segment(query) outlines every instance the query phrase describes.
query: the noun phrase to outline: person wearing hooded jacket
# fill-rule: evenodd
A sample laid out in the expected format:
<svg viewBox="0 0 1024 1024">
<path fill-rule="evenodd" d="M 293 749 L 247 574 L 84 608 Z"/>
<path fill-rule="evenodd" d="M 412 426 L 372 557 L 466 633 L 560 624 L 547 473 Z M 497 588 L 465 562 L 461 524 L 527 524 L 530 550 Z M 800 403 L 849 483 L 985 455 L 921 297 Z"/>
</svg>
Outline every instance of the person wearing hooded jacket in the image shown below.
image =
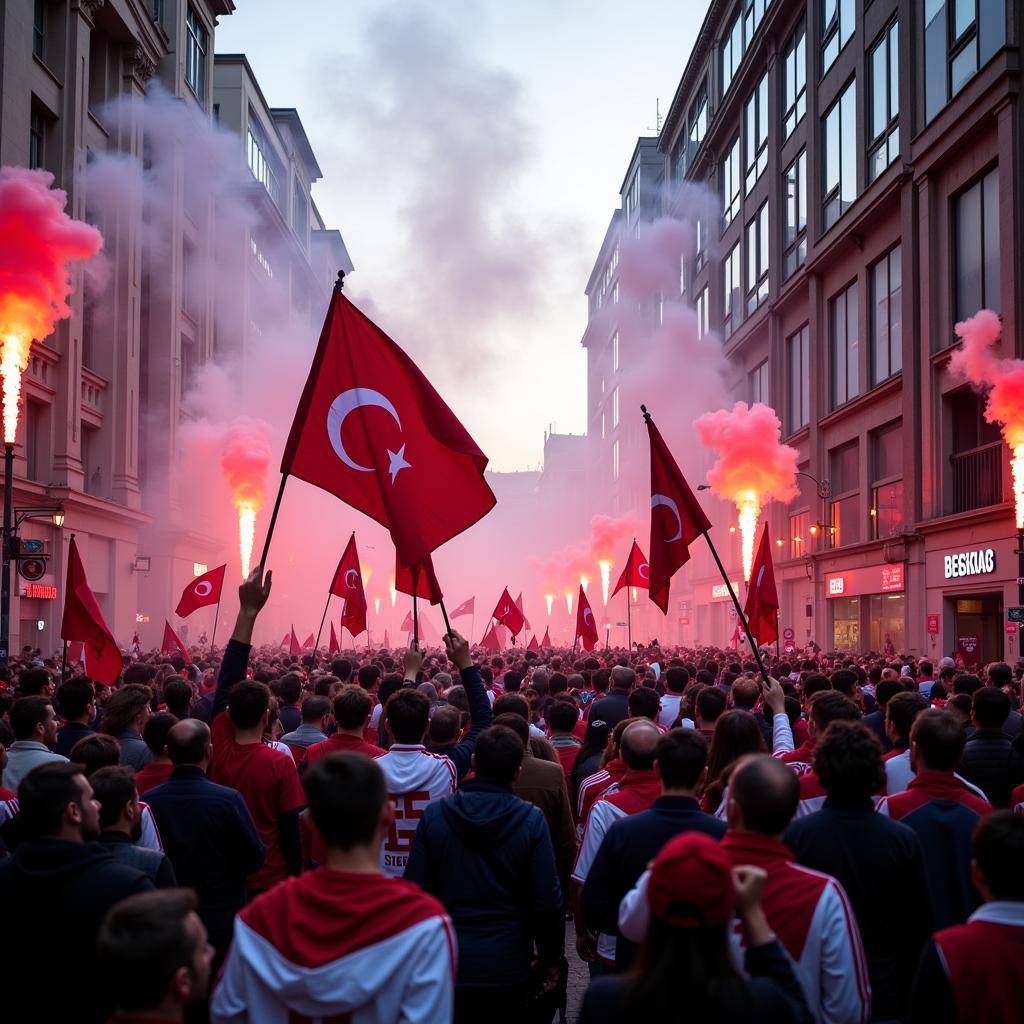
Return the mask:
<svg viewBox="0 0 1024 1024">
<path fill-rule="evenodd" d="M 520 1021 L 530 996 L 534 945 L 542 973 L 541 986 L 552 987 L 558 978 L 563 933 L 562 900 L 550 834 L 541 810 L 513 795 L 511 787 L 519 773 L 524 753 L 522 741 L 509 728 L 500 725 L 489 728 L 478 739 L 473 758 L 474 778 L 465 782 L 455 795 L 428 805 L 419 825 L 404 876 L 440 900 L 453 920 L 459 946 L 454 1022 L 486 1020 L 491 1024 Z"/>
</svg>

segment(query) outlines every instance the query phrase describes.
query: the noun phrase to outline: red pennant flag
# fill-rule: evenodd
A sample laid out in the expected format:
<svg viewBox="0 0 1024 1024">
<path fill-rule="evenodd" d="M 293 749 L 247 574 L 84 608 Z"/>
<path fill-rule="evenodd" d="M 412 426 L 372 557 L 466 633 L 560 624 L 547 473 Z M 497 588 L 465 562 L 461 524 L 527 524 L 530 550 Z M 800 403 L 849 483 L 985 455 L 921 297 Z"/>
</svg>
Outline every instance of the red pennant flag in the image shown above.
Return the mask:
<svg viewBox="0 0 1024 1024">
<path fill-rule="evenodd" d="M 316 637 L 314 633 L 311 633 L 303 643 L 302 648 L 303 651 L 308 651 L 313 649 L 316 641 Z"/>
<path fill-rule="evenodd" d="M 330 624 L 330 631 L 329 654 L 335 654 L 340 652 L 340 646 L 334 629 L 333 620 Z"/>
<path fill-rule="evenodd" d="M 411 633 L 414 631 L 414 623 L 411 611 L 408 611 L 400 627 L 402 632 Z"/>
<path fill-rule="evenodd" d="M 531 639 L 527 647 L 527 650 L 532 651 L 540 651 L 540 646 L 535 635 Z"/>
<path fill-rule="evenodd" d="M 431 605 L 435 605 L 443 601 L 443 593 L 437 580 L 431 560 L 429 556 L 415 566 L 405 568 L 398 559 L 396 554 L 395 587 L 396 591 L 420 598 L 428 599 Z M 415 579 L 415 596 L 414 593 L 414 577 Z"/>
<path fill-rule="evenodd" d="M 341 626 L 348 629 L 353 637 L 357 636 L 366 629 L 367 606 L 354 534 L 353 532 L 340 560 L 330 587 L 330 593 L 345 599 L 345 604 L 341 619 Z"/>
<path fill-rule="evenodd" d="M 671 576 L 690 559 L 689 545 L 701 534 L 710 530 L 711 525 L 678 467 L 676 462 L 649 414 L 644 412 L 650 439 L 651 465 L 651 516 L 649 582 L 649 598 L 667 615 Z"/>
<path fill-rule="evenodd" d="M 186 617 L 200 608 L 220 603 L 226 565 L 212 569 L 190 581 L 184 589 L 175 611 L 176 616 Z"/>
<path fill-rule="evenodd" d="M 302 648 L 299 643 L 293 627 L 292 625 L 289 640 L 289 655 L 300 655 L 302 652 Z"/>
<path fill-rule="evenodd" d="M 181 641 L 167 620 L 165 620 L 165 627 L 162 644 L 161 653 L 171 655 L 175 653 L 180 654 L 184 659 L 186 664 L 192 664 L 191 659 Z"/>
<path fill-rule="evenodd" d="M 779 601 L 775 580 L 768 526 L 765 522 L 759 545 L 751 569 L 751 574 L 744 611 L 751 632 L 759 645 L 770 643 L 778 639 L 778 618 Z"/>
<path fill-rule="evenodd" d="M 507 588 L 505 588 L 492 614 L 493 618 L 510 630 L 513 636 L 518 635 L 525 623 L 525 619 L 522 613 L 510 596 Z"/>
<path fill-rule="evenodd" d="M 544 636 L 541 642 L 541 648 L 551 648 L 552 645 L 549 633 L 549 628 L 546 628 Z"/>
<path fill-rule="evenodd" d="M 71 538 L 69 546 L 65 601 L 60 636 L 66 641 L 82 641 L 88 660 L 89 674 L 92 679 L 112 685 L 121 673 L 123 666 L 123 659 L 119 648 L 104 620 L 95 596 L 89 587 L 75 539 Z"/>
<path fill-rule="evenodd" d="M 576 636 L 582 641 L 585 650 L 592 651 L 598 642 L 598 631 L 591 607 L 581 584 L 579 591 L 577 607 Z"/>
<path fill-rule="evenodd" d="M 486 515 L 497 501 L 483 477 L 488 459 L 408 355 L 335 288 L 319 342 L 285 449 L 281 470 L 329 491 L 389 529 L 403 565 L 412 566 Z"/>
<path fill-rule="evenodd" d="M 497 651 L 501 650 L 501 643 L 493 623 L 488 626 L 488 628 L 479 645 L 486 649 Z"/>
<path fill-rule="evenodd" d="M 449 614 L 449 619 L 453 619 L 464 616 L 472 616 L 475 612 L 475 596 L 461 603 L 454 611 Z"/>
<path fill-rule="evenodd" d="M 649 589 L 650 568 L 647 560 L 635 539 L 625 566 L 613 591 L 612 596 L 616 594 L 624 587 L 631 587 Z"/>
<path fill-rule="evenodd" d="M 286 633 L 283 638 L 281 642 L 281 647 L 287 647 L 289 644 L 289 638 L 290 638 L 288 633 Z"/>
<path fill-rule="evenodd" d="M 524 620 L 525 629 L 531 629 L 529 621 L 525 616 L 523 609 L 523 600 L 522 593 L 521 591 L 516 599 L 516 605 Z"/>
</svg>

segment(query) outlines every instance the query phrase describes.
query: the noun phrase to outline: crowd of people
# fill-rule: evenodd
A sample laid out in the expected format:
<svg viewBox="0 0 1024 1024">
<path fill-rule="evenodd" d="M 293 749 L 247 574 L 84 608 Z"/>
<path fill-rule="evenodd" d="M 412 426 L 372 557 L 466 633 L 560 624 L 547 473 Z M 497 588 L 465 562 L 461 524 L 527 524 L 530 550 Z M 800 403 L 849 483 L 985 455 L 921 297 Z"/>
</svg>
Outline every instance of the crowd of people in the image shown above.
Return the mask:
<svg viewBox="0 0 1024 1024">
<path fill-rule="evenodd" d="M 480 651 L 452 631 L 443 650 L 366 651 L 296 657 L 251 642 L 273 584 L 258 568 L 240 588 L 236 627 L 223 651 L 193 651 L 194 662 L 152 654 L 130 658 L 111 687 L 27 653 L 0 680 L 0 912 L 5 928 L 4 1021 L 162 1022 L 546 1022 L 565 1017 L 569 957 L 583 960 L 591 978 L 579 1012 L 583 1024 L 622 1021 L 991 1023 L 1020 1019 L 1024 997 L 1024 739 L 1021 729 L 1022 664 L 993 663 L 977 674 L 950 661 L 867 653 L 767 659 L 767 673 L 730 651 L 654 646 L 600 650 Z"/>
</svg>

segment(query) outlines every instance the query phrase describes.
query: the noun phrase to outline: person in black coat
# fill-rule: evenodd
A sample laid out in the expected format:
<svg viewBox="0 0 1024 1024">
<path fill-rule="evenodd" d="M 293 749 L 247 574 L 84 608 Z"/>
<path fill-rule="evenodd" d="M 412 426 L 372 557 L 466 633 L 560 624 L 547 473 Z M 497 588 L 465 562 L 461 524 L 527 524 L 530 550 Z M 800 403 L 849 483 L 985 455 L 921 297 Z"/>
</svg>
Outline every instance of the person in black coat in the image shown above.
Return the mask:
<svg viewBox="0 0 1024 1024">
<path fill-rule="evenodd" d="M 504 726 L 492 726 L 479 736 L 473 758 L 474 776 L 454 796 L 428 804 L 418 827 L 404 876 L 438 898 L 451 916 L 458 939 L 459 957 L 455 996 L 455 1023 L 521 1021 L 530 993 L 534 944 L 544 985 L 553 987 L 558 978 L 564 932 L 561 895 L 551 838 L 541 810 L 512 795 L 511 786 L 520 771 L 524 750 L 520 737 Z"/>
<path fill-rule="evenodd" d="M 2 1013 L 7 1021 L 53 1020 L 100 1024 L 110 1011 L 94 983 L 94 947 L 105 913 L 122 898 L 153 889 L 152 883 L 142 872 L 116 862 L 101 845 L 93 841 L 100 835 L 99 805 L 79 764 L 59 762 L 41 765 L 29 772 L 19 785 L 20 823 L 24 838 L 12 856 L 0 862 L 0 903 L 8 925 L 4 956 L 5 994 Z"/>
<path fill-rule="evenodd" d="M 605 721 L 611 731 L 621 721 L 629 717 L 629 694 L 636 682 L 636 673 L 626 666 L 615 666 L 611 671 L 611 686 L 606 695 L 593 701 L 590 707 L 588 721 Z"/>
<path fill-rule="evenodd" d="M 994 808 L 1009 808 L 1012 790 L 1024 780 L 1024 762 L 1003 730 L 1011 709 L 1010 698 L 1001 690 L 988 686 L 978 690 L 973 694 L 971 717 L 975 730 L 965 747 L 960 769 L 960 774 L 983 791 Z"/>
</svg>

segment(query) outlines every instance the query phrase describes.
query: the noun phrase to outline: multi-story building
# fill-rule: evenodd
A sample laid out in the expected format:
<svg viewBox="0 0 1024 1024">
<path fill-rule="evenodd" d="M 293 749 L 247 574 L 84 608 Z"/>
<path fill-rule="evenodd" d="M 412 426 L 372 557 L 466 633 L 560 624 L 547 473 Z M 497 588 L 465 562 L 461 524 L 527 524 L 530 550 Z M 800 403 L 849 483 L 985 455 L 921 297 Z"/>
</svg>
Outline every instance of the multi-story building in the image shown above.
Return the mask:
<svg viewBox="0 0 1024 1024">
<path fill-rule="evenodd" d="M 948 374 L 954 323 L 987 306 L 1003 316 L 1003 355 L 1023 355 L 1022 109 L 1019 95 L 1022 22 L 1019 5 L 998 0 L 912 2 L 908 0 L 713 0 L 657 141 L 666 170 L 666 202 L 671 213 L 674 184 L 701 182 L 718 195 L 718 215 L 705 228 L 685 274 L 686 295 L 720 339 L 730 363 L 734 398 L 771 404 L 782 420 L 784 439 L 800 452 L 800 496 L 787 506 L 769 506 L 782 601 L 781 622 L 799 648 L 811 638 L 825 649 L 895 650 L 938 656 L 960 649 L 968 663 L 1020 655 L 1019 638 L 1005 611 L 1019 602 L 1008 448 L 982 414 L 983 399 Z M 733 622 L 713 610 L 721 604 L 720 579 L 695 560 L 692 578 L 701 640 L 728 641 Z M 730 570 L 739 579 L 738 552 L 732 551 Z"/>
</svg>

